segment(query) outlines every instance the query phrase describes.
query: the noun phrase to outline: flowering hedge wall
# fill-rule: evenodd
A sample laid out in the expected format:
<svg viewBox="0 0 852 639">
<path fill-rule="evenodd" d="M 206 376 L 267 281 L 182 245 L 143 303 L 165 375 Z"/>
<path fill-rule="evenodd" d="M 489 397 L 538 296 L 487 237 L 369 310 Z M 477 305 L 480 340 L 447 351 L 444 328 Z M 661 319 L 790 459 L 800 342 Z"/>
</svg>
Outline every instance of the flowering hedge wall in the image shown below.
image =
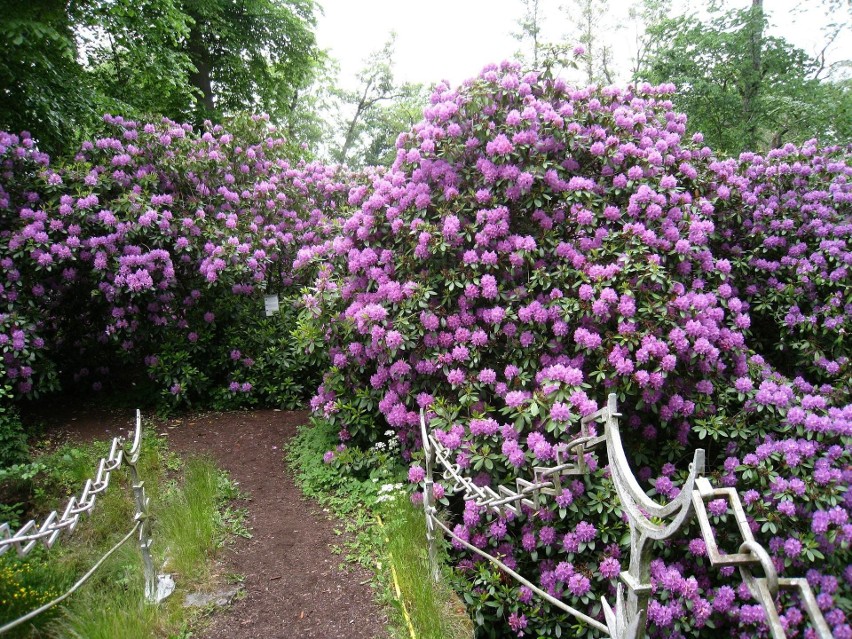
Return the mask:
<svg viewBox="0 0 852 639">
<path fill-rule="evenodd" d="M 96 390 L 117 377 L 134 379 L 135 371 L 146 371 L 166 404 L 201 399 L 221 407 L 263 402 L 293 406 L 313 391 L 311 370 L 317 371 L 317 357 L 289 335 L 298 327 L 292 301 L 300 289 L 290 267 L 299 247 L 321 234 L 352 184 L 346 172 L 318 164 L 290 163 L 285 153 L 285 143 L 261 117 L 236 122 L 228 132 L 218 125 L 199 132 L 167 120 L 149 125 L 107 116 L 105 136 L 84 144 L 72 163 L 54 167 L 28 136 L 0 135 L 0 254 L 3 270 L 0 279 L 0 377 L 6 397 L 33 396 L 76 381 Z M 282 314 L 265 318 L 262 293 L 280 294 Z"/>
<path fill-rule="evenodd" d="M 395 165 L 354 175 L 338 167 L 290 162 L 281 141 L 261 119 L 197 132 L 169 121 L 144 125 L 108 117 L 109 134 L 85 145 L 73 163 L 54 168 L 28 138 L 0 134 L 0 353 L 1 401 L 42 392 L 71 379 L 97 386 L 133 366 L 145 369 L 166 402 L 212 399 L 222 405 L 295 401 L 314 369 L 328 362 L 312 407 L 340 430 L 341 447 L 368 447 L 384 440 L 389 426 L 416 483 L 423 480 L 418 425 L 421 406 L 460 465 L 484 484 L 513 483 L 576 435 L 578 418 L 595 410 L 610 392 L 617 393 L 626 422 L 623 435 L 637 474 L 650 492 L 665 501 L 677 495 L 694 448 L 705 447 L 712 481 L 743 493 L 750 524 L 783 575 L 807 575 L 836 637 L 850 637 L 851 466 L 849 333 L 852 310 L 849 282 L 852 179 L 848 150 L 786 147 L 768 154 L 720 160 L 696 137 L 684 139 L 685 117 L 671 109 L 670 86 L 579 90 L 504 63 L 455 90 L 439 84 L 420 124 L 400 136 Z M 497 518 L 454 500 L 457 534 L 490 551 L 574 606 L 600 616 L 599 596 L 611 597 L 624 557 L 626 528 L 603 459 L 588 457 L 592 472 L 549 502 L 516 518 Z M 652 636 L 765 636 L 762 611 L 728 570 L 712 570 L 695 525 L 656 550 L 650 623 Z M 475 558 L 459 553 L 458 564 L 467 584 L 465 597 L 486 636 L 584 636 L 586 629 Z M 723 548 L 738 547 L 731 514 L 721 500 L 707 504 Z M 783 622 L 791 635 L 808 635 L 799 602 L 786 600 Z M 286 311 L 272 320 L 261 316 L 261 293 L 280 293 Z M 286 303 L 306 284 L 301 313 Z"/>
<path fill-rule="evenodd" d="M 833 385 L 840 401 L 848 401 L 850 385 L 850 354 L 848 336 L 852 314 L 852 294 L 849 283 L 851 269 L 849 239 L 852 223 L 850 216 L 849 151 L 819 149 L 812 143 L 799 148 L 790 145 L 772 151 L 765 157 L 749 153 L 743 154 L 738 161 L 714 162 L 711 166 L 716 184 L 716 196 L 721 202 L 719 213 L 720 234 L 716 250 L 732 262 L 735 278 L 750 306 L 750 317 L 756 325 L 751 334 L 754 349 L 766 355 L 776 367 L 792 378 L 802 372 L 812 383 Z"/>
<path fill-rule="evenodd" d="M 305 302 L 328 339 L 331 364 L 312 406 L 339 429 L 343 446 L 370 446 L 390 424 L 411 464 L 410 480 L 420 482 L 418 410 L 425 407 L 439 438 L 481 484 L 499 485 L 532 475 L 531 466 L 552 460 L 559 446 L 578 434 L 578 417 L 594 411 L 609 392 L 617 393 L 626 424 L 624 436 L 637 474 L 651 493 L 666 501 L 677 494 L 693 449 L 707 448 L 709 472 L 717 485 L 734 486 L 744 495 L 750 524 L 783 575 L 807 574 L 836 637 L 850 637 L 850 449 L 852 414 L 847 336 L 852 315 L 849 281 L 852 174 L 848 152 L 811 145 L 721 161 L 696 137 L 684 139 L 685 116 L 672 110 L 669 87 L 575 89 L 504 63 L 456 90 L 439 85 L 420 125 L 400 136 L 393 168 L 348 191 L 353 211 L 337 235 L 301 250 L 296 265 L 325 265 Z M 594 472 L 536 510 L 517 518 L 490 516 L 468 502 L 459 513 L 456 534 L 490 551 L 575 607 L 600 615 L 599 596 L 611 597 L 624 557 L 626 528 L 603 460 L 589 457 Z M 651 636 L 765 636 L 762 611 L 728 569 L 712 570 L 696 524 L 679 539 L 657 548 L 649 619 Z M 459 555 L 459 565 L 469 582 L 466 597 L 485 636 L 586 636 L 586 629 L 475 558 Z M 707 505 L 723 547 L 739 545 L 724 501 Z M 793 636 L 805 627 L 798 602 L 785 600 L 784 624 Z"/>
</svg>

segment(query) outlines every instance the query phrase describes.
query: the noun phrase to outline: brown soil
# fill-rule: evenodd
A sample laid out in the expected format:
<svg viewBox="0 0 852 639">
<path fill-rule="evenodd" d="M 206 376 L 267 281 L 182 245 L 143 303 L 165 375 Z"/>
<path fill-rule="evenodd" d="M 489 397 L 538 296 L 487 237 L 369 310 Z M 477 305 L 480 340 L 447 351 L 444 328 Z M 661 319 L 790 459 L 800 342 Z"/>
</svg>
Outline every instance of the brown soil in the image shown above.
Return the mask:
<svg viewBox="0 0 852 639">
<path fill-rule="evenodd" d="M 304 498 L 284 464 L 282 448 L 306 419 L 306 412 L 262 411 L 195 415 L 160 423 L 156 427 L 168 436 L 171 448 L 181 454 L 210 454 L 221 468 L 227 470 L 247 495 L 248 522 L 254 538 L 239 541 L 224 554 L 222 573 L 244 576 L 244 597 L 212 615 L 208 627 L 198 637 L 206 639 L 376 639 L 388 637 L 386 614 L 374 603 L 369 582 L 371 575 L 362 569 L 339 570 L 340 559 L 330 547 L 343 541 L 333 530 L 341 524 L 332 521 L 317 504 Z M 52 436 L 58 432 L 73 439 L 110 438 L 129 428 L 134 418 L 133 412 L 63 407 L 61 420 L 44 414 L 38 416 L 49 425 Z"/>
</svg>

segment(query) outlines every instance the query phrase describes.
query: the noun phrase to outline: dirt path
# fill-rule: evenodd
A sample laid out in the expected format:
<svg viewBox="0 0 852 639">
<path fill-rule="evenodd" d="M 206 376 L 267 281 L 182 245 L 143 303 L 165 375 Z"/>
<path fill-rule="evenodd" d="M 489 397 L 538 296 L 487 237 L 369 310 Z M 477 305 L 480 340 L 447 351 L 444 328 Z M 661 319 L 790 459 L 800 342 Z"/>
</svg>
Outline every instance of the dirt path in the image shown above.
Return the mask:
<svg viewBox="0 0 852 639">
<path fill-rule="evenodd" d="M 295 433 L 298 425 L 306 421 L 306 412 L 262 411 L 203 415 L 168 421 L 158 429 L 168 434 L 171 448 L 180 453 L 209 453 L 223 469 L 227 470 L 248 496 L 249 523 L 254 538 L 240 541 L 225 553 L 223 572 L 244 576 L 245 596 L 212 616 L 210 626 L 198 637 L 206 639 L 383 639 L 387 637 L 385 615 L 373 601 L 368 572 L 356 570 L 344 573 L 337 569 L 342 559 L 331 552 L 330 545 L 342 543 L 333 530 L 337 525 L 324 514 L 317 504 L 304 498 L 283 463 L 282 447 Z M 65 416 L 78 437 L 110 437 L 127 428 L 127 417 L 111 411 L 100 414 L 73 410 Z"/>
<path fill-rule="evenodd" d="M 306 419 L 307 413 L 275 411 L 258 411 L 207 416 L 186 421 L 168 430 L 171 447 L 177 451 L 210 453 L 250 497 L 249 521 L 254 537 L 237 545 L 226 557 L 227 571 L 245 575 L 246 596 L 225 612 L 217 614 L 204 637 L 218 638 L 373 638 L 386 637 L 384 617 L 372 600 L 372 589 L 365 583 L 371 576 L 361 571 L 342 574 L 337 568 L 341 558 L 331 553 L 330 546 L 341 541 L 333 531 L 334 525 L 315 504 L 304 499 L 282 462 L 282 447 Z"/>
</svg>

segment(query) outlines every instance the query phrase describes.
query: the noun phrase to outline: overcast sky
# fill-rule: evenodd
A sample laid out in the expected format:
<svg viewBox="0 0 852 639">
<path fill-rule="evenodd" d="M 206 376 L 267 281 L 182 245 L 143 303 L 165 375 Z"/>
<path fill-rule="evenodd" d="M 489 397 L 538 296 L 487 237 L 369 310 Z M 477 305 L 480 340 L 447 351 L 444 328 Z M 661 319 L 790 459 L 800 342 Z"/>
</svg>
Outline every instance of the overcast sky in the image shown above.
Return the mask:
<svg viewBox="0 0 852 639">
<path fill-rule="evenodd" d="M 366 56 L 382 47 L 391 31 L 397 32 L 395 70 L 397 79 L 431 85 L 444 79 L 455 85 L 477 74 L 486 64 L 512 58 L 521 44 L 511 36 L 523 11 L 520 0 L 320 0 L 325 14 L 320 17 L 317 35 L 320 47 L 328 50 L 341 64 L 340 84 L 351 88 Z M 817 51 L 821 40 L 820 28 L 827 20 L 816 0 L 766 0 L 765 5 L 776 28 L 771 33 L 781 35 L 811 53 Z M 571 29 L 569 18 L 557 8 L 567 0 L 540 0 L 547 11 L 546 38 L 555 41 L 567 36 Z M 636 36 L 626 28 L 617 32 L 610 31 L 615 52 L 625 73 L 629 67 L 630 43 Z M 600 19 L 613 23 L 626 14 L 629 0 L 607 0 L 607 14 Z M 852 59 L 852 38 L 848 33 L 833 49 L 833 59 Z M 798 5 L 809 5 L 814 8 L 806 12 L 793 12 Z M 742 0 L 730 4 L 748 4 Z M 693 0 L 693 6 L 704 4 Z"/>
</svg>

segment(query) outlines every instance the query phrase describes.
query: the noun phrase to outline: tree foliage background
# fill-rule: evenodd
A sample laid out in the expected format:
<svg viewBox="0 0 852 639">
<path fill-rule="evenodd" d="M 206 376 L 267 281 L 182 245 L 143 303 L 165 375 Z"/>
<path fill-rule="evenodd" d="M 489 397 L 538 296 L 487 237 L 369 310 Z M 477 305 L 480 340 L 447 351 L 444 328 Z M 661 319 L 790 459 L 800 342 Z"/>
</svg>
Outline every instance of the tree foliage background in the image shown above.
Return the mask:
<svg viewBox="0 0 852 639">
<path fill-rule="evenodd" d="M 800 142 L 816 137 L 824 144 L 849 141 L 852 137 L 852 86 L 848 77 L 843 75 L 844 65 L 827 66 L 824 55 L 813 57 L 782 38 L 767 35 L 769 21 L 762 0 L 753 0 L 748 8 L 736 10 L 711 5 L 708 19 L 703 20 L 693 14 L 674 17 L 661 17 L 649 26 L 646 35 L 648 55 L 635 78 L 652 82 L 673 82 L 680 88 L 674 103 L 688 114 L 691 130 L 703 133 L 708 144 L 717 151 L 730 153 L 779 147 L 787 142 Z M 829 43 L 843 33 L 841 24 L 826 36 Z"/>
<path fill-rule="evenodd" d="M 701 132 L 709 146 L 719 153 L 734 155 L 746 150 L 761 151 L 817 137 L 821 144 L 848 143 L 852 138 L 852 84 L 849 60 L 830 62 L 830 48 L 849 37 L 852 3 L 840 0 L 798 4 L 796 13 L 826 16 L 821 47 L 811 54 L 776 34 L 771 18 L 779 6 L 759 0 L 696 3 L 674 0 L 636 0 L 622 13 L 604 0 L 572 0 L 561 4 L 551 0 L 518 0 L 518 38 L 521 42 L 520 56 L 531 66 L 547 72 L 568 70 L 561 57 L 577 43 L 584 49 L 576 64 L 577 71 L 567 77 L 578 84 L 624 84 L 628 82 L 674 83 L 679 90 L 673 99 L 678 109 L 688 114 L 690 132 Z M 558 8 L 567 30 L 555 39 L 548 38 Z M 629 63 L 625 58 L 625 45 L 632 49 Z"/>
<path fill-rule="evenodd" d="M 83 0 L 79 2 L 2 0 L 0 6 L 4 17 L 0 23 L 0 45 L 5 53 L 0 61 L 0 129 L 13 131 L 30 130 L 44 151 L 61 154 L 89 134 L 105 111 L 132 117 L 159 115 L 182 121 L 218 120 L 237 111 L 264 111 L 280 122 L 295 110 L 300 93 L 312 82 L 319 56 L 314 34 L 317 6 L 312 0 Z"/>
<path fill-rule="evenodd" d="M 239 112 L 264 112 L 285 129 L 292 148 L 303 155 L 354 165 L 391 164 L 397 135 L 420 119 L 428 87 L 398 81 L 393 72 L 394 36 L 375 47 L 352 86 L 342 85 L 335 61 L 317 47 L 315 33 L 320 6 L 312 0 L 43 0 L 0 0 L 4 18 L 0 22 L 0 130 L 31 131 L 43 151 L 67 156 L 98 127 L 104 112 L 135 118 L 162 116 L 198 124 L 207 119 L 218 122 Z M 770 148 L 815 137 L 822 143 L 848 143 L 852 136 L 852 85 L 849 62 L 828 64 L 825 49 L 848 36 L 852 3 L 826 0 L 800 8 L 831 16 L 823 50 L 811 55 L 772 33 L 770 8 L 762 0 L 709 2 L 698 12 L 683 11 L 684 3 L 673 0 L 633 0 L 629 11 L 619 12 L 603 0 L 519 0 L 517 5 L 519 53 L 527 65 L 554 74 L 564 74 L 577 83 L 673 82 L 679 87 L 675 106 L 688 114 L 690 131 L 704 134 L 706 142 L 718 152 L 729 154 Z M 623 43 L 635 39 L 631 63 L 625 64 Z M 566 27 L 560 36 L 552 37 L 554 21 Z M 578 58 L 571 54 L 577 44 L 585 50 Z"/>
</svg>

